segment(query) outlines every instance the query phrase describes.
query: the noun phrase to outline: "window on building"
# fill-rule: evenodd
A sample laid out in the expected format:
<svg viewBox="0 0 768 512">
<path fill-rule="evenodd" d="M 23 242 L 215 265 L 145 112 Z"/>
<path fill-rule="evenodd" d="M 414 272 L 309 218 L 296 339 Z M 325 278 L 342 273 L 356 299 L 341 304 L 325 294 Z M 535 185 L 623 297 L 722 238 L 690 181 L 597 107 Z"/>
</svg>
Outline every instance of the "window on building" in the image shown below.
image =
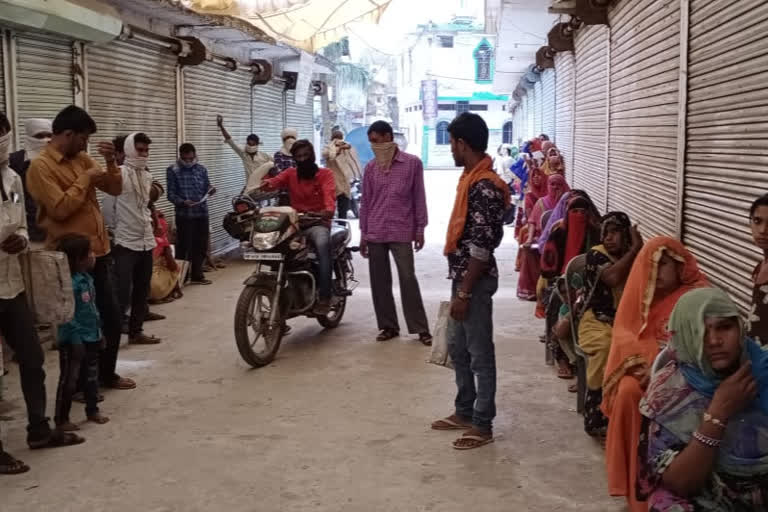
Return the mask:
<svg viewBox="0 0 768 512">
<path fill-rule="evenodd" d="M 475 80 L 479 83 L 492 83 L 492 73 L 494 52 L 492 47 L 486 39 L 483 39 L 479 45 L 476 48 L 473 54 L 475 62 Z"/>
<path fill-rule="evenodd" d="M 469 110 L 472 111 L 488 111 L 488 105 L 482 104 L 470 104 L 469 106 Z"/>
<path fill-rule="evenodd" d="M 448 132 L 448 128 L 449 124 L 447 121 L 442 121 L 437 124 L 436 129 L 436 145 L 446 145 L 450 144 L 450 136 Z"/>
<path fill-rule="evenodd" d="M 470 106 L 468 101 L 457 101 L 456 106 L 457 116 L 461 114 L 470 110 Z"/>
<path fill-rule="evenodd" d="M 438 110 L 443 111 L 455 111 L 456 109 L 456 105 L 454 104 L 439 104 L 438 106 Z"/>
<path fill-rule="evenodd" d="M 443 48 L 453 48 L 454 46 L 454 37 L 452 36 L 438 35 L 440 36 L 437 36 L 438 47 Z"/>
<path fill-rule="evenodd" d="M 508 121 L 503 124 L 502 131 L 502 142 L 507 144 L 511 144 L 513 140 L 513 121 Z"/>
</svg>

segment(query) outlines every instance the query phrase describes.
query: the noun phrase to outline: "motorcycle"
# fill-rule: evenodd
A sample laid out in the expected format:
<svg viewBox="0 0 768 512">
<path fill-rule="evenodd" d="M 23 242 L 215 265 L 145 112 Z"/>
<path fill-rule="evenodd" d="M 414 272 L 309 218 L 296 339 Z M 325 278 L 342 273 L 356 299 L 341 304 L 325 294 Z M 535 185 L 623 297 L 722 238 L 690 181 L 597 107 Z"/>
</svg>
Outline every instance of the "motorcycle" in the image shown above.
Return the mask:
<svg viewBox="0 0 768 512">
<path fill-rule="evenodd" d="M 350 189 L 350 208 L 355 218 L 359 218 L 359 209 L 362 196 L 362 185 L 360 180 L 356 179 L 352 181 Z"/>
<path fill-rule="evenodd" d="M 301 316 L 315 318 L 322 327 L 329 329 L 337 327 L 343 318 L 347 300 L 357 286 L 352 261 L 352 253 L 360 249 L 349 247 L 351 232 L 348 221 L 334 219 L 331 230 L 331 240 L 333 283 L 330 311 L 321 315 L 314 311 L 318 301 L 316 256 L 302 234 L 301 228 L 321 222 L 320 217 L 307 214 L 299 215 L 292 207 L 278 206 L 258 207 L 257 202 L 247 195 L 233 199 L 234 212 L 225 219 L 225 227 L 231 236 L 240 239 L 243 259 L 256 263 L 254 270 L 246 280 L 236 306 L 234 321 L 235 340 L 241 357 L 252 367 L 263 367 L 274 360 L 287 329 L 287 320 Z"/>
</svg>

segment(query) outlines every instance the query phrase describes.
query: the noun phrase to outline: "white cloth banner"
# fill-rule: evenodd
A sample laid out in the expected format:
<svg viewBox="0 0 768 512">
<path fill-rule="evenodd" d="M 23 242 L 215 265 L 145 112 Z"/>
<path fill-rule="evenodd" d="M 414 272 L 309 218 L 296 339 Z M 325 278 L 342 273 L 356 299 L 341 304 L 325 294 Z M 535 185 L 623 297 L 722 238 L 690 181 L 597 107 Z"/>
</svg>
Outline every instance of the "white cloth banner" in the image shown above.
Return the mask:
<svg viewBox="0 0 768 512">
<path fill-rule="evenodd" d="M 295 97 L 295 104 L 305 106 L 311 83 L 314 61 L 314 56 L 304 51 L 301 50 Z"/>
</svg>

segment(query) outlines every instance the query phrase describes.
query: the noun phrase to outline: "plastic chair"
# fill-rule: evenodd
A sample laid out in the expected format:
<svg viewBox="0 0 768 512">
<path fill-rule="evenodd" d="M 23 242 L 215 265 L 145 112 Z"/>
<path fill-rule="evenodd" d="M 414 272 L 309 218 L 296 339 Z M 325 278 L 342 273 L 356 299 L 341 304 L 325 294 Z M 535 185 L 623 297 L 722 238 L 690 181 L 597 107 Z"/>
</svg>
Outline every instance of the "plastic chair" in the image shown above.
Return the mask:
<svg viewBox="0 0 768 512">
<path fill-rule="evenodd" d="M 580 313 L 572 310 L 570 323 L 572 339 L 574 343 L 574 350 L 577 356 L 576 366 L 577 368 L 577 411 L 580 415 L 584 413 L 587 388 L 586 383 L 586 371 L 588 356 L 581 349 L 578 342 L 578 324 L 580 317 Z M 586 268 L 586 254 L 582 254 L 572 259 L 568 264 L 566 268 L 566 295 L 569 304 L 573 304 L 576 299 L 572 296 L 571 284 L 573 275 L 580 274 L 583 279 Z"/>
</svg>

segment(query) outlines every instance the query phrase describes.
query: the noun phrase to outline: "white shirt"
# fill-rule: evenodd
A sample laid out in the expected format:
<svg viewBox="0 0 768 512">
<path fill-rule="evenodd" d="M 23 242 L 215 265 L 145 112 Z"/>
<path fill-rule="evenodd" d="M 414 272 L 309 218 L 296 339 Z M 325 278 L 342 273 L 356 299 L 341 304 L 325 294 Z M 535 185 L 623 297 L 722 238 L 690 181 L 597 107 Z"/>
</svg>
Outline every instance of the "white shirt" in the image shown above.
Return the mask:
<svg viewBox="0 0 768 512">
<path fill-rule="evenodd" d="M 266 153 L 259 151 L 254 154 L 250 154 L 242 148 L 240 147 L 230 138 L 225 141 L 241 159 L 243 163 L 245 173 L 246 181 L 250 178 L 253 173 L 258 171 L 264 165 L 267 172 L 273 165 L 265 166 L 266 164 L 273 163 L 273 159 Z"/>
<path fill-rule="evenodd" d="M 27 225 L 22 181 L 20 177 L 5 164 L 0 170 L 0 178 L 2 182 L 3 189 L 8 197 L 4 202 L 0 195 L 0 244 L 11 235 L 16 234 L 21 236 L 28 240 Z M 11 255 L 0 250 L 0 299 L 13 299 L 25 290 L 24 280 L 18 255 Z"/>
<path fill-rule="evenodd" d="M 118 197 L 106 196 L 103 201 L 102 208 L 106 225 L 114 232 L 114 243 L 127 249 L 135 251 L 147 251 L 155 248 L 156 243 L 152 227 L 151 213 L 148 206 L 152 177 L 148 171 L 138 171 L 123 164 L 121 168 L 123 184 L 122 192 Z"/>
</svg>

